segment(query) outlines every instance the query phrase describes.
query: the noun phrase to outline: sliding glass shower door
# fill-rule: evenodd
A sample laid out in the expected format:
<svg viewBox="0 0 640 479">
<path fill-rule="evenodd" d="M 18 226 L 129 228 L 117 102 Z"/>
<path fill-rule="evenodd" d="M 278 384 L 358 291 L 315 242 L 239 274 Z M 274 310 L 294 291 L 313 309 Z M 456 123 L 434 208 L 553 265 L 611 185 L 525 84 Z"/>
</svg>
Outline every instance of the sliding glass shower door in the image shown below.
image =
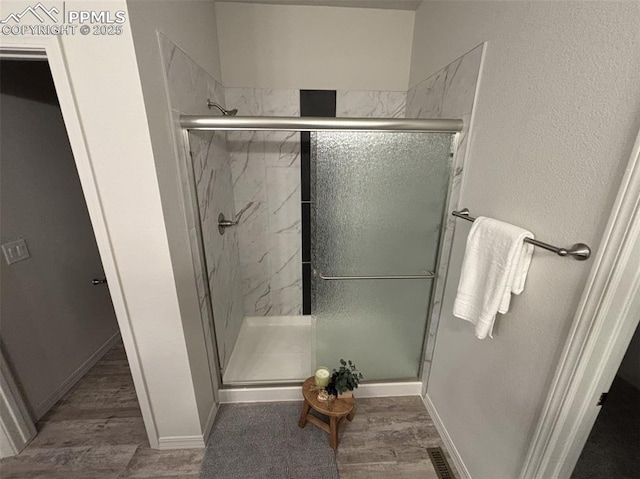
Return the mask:
<svg viewBox="0 0 640 479">
<path fill-rule="evenodd" d="M 449 182 L 453 133 L 348 132 L 322 131 L 312 134 L 311 160 L 312 182 L 312 313 L 316 319 L 316 365 L 336 366 L 340 358 L 352 359 L 368 380 L 385 380 L 417 378 L 419 370 L 444 210 Z"/>
</svg>

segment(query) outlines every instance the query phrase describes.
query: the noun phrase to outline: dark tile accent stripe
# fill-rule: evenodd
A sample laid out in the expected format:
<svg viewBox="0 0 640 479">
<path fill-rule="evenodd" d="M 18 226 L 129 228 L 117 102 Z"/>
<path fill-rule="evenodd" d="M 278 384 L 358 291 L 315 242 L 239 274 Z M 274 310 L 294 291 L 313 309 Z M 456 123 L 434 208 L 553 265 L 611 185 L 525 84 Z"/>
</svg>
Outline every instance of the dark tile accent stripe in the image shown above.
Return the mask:
<svg viewBox="0 0 640 479">
<path fill-rule="evenodd" d="M 302 294 L 303 298 L 302 305 L 302 315 L 311 315 L 311 263 L 302 263 Z"/>
<path fill-rule="evenodd" d="M 302 283 L 303 295 L 303 315 L 311 314 L 311 205 L 307 202 L 311 201 L 311 166 L 310 161 L 311 145 L 309 132 L 301 132 L 301 188 L 302 210 L 302 257 L 303 279 Z M 300 116 L 331 117 L 336 117 L 336 90 L 300 90 Z"/>
<path fill-rule="evenodd" d="M 300 90 L 300 116 L 303 117 L 307 116 L 326 117 L 335 117 L 336 113 L 336 90 Z"/>
<path fill-rule="evenodd" d="M 311 262 L 311 207 L 310 203 L 301 203 L 302 210 L 301 214 L 302 222 L 302 262 Z"/>
<path fill-rule="evenodd" d="M 301 132 L 301 197 L 302 201 L 310 201 L 311 198 L 310 189 L 310 132 Z"/>
</svg>

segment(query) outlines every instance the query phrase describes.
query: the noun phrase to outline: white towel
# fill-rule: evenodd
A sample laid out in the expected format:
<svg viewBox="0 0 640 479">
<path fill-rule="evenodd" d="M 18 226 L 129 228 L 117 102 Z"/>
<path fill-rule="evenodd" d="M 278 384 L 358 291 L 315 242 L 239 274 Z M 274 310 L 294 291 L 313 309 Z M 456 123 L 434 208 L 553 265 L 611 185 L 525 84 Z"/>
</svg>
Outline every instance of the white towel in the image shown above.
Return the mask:
<svg viewBox="0 0 640 479">
<path fill-rule="evenodd" d="M 454 316 L 474 323 L 476 327 L 476 336 L 483 340 L 487 335 L 492 336 L 495 317 L 498 312 L 503 314 L 508 311 L 512 294 L 520 294 L 523 290 L 534 247 L 529 243 L 523 242 L 524 238 L 534 238 L 532 233 L 516 226 L 490 218 L 478 217 L 471 228 L 467 242 L 460 280 L 453 310 Z"/>
</svg>

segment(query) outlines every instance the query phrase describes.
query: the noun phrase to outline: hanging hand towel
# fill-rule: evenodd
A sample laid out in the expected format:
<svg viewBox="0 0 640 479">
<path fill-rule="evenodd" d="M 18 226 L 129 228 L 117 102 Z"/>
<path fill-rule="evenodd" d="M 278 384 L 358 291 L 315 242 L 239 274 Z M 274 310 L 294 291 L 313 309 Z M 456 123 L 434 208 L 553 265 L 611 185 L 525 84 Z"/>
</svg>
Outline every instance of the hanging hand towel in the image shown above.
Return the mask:
<svg viewBox="0 0 640 479">
<path fill-rule="evenodd" d="M 460 280 L 453 310 L 454 316 L 472 322 L 476 327 L 476 336 L 483 340 L 488 334 L 491 338 L 496 314 L 499 312 L 503 314 L 508 311 L 512 294 L 520 294 L 523 290 L 534 247 L 529 243 L 523 242 L 524 238 L 534 238 L 532 233 L 516 226 L 486 217 L 477 217 L 471 229 L 467 242 Z"/>
</svg>

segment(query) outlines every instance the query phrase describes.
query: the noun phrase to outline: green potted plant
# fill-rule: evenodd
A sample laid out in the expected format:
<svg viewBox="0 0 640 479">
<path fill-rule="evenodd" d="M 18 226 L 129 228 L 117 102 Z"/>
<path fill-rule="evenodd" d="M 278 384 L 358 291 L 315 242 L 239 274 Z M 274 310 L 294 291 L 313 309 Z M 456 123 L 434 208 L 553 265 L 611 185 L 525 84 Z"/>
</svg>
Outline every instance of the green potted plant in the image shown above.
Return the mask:
<svg viewBox="0 0 640 479">
<path fill-rule="evenodd" d="M 348 362 L 343 359 L 339 359 L 341 365 L 339 369 L 334 369 L 329 384 L 326 389 L 327 393 L 337 397 L 343 395 L 347 396 L 352 395 L 352 391 L 358 388 L 359 383 L 363 379 L 363 375 L 358 371 L 355 364 L 349 360 Z"/>
</svg>

